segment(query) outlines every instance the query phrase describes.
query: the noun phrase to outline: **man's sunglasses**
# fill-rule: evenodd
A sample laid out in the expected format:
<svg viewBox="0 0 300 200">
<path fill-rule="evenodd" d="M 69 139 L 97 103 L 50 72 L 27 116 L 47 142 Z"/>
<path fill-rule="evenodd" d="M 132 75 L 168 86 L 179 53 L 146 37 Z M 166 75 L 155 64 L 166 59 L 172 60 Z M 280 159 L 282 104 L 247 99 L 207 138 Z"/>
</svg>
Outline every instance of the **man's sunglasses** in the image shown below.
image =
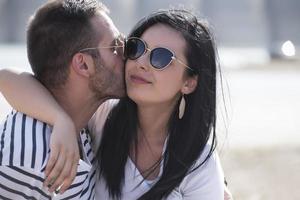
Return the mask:
<svg viewBox="0 0 300 200">
<path fill-rule="evenodd" d="M 162 47 L 158 47 L 153 49 L 149 49 L 147 46 L 146 42 L 139 38 L 135 37 L 131 37 L 126 39 L 124 49 L 124 54 L 125 58 L 127 58 L 131 60 L 135 60 L 142 56 L 143 55 L 148 51 L 150 52 L 150 63 L 155 69 L 162 70 L 169 66 L 173 60 L 175 60 L 185 67 L 194 72 L 194 70 L 188 66 L 182 61 L 180 59 L 176 58 L 175 54 L 170 50 L 166 48 Z"/>
<path fill-rule="evenodd" d="M 123 34 L 121 34 L 116 38 L 114 40 L 114 45 L 106 46 L 91 47 L 82 49 L 79 52 L 81 53 L 92 50 L 109 49 L 111 49 L 114 55 L 122 55 L 123 57 L 124 53 L 124 38 Z"/>
</svg>

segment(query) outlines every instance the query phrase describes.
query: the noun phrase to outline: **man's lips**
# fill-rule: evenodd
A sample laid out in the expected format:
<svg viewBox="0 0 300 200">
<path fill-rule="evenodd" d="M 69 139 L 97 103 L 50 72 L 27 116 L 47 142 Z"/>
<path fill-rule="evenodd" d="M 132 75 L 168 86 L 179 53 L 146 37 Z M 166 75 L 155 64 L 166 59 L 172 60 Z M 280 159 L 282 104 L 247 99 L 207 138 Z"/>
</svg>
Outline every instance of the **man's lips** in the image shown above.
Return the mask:
<svg viewBox="0 0 300 200">
<path fill-rule="evenodd" d="M 131 81 L 135 83 L 143 84 L 147 84 L 151 83 L 151 82 L 142 77 L 135 75 L 131 75 L 130 78 Z"/>
</svg>

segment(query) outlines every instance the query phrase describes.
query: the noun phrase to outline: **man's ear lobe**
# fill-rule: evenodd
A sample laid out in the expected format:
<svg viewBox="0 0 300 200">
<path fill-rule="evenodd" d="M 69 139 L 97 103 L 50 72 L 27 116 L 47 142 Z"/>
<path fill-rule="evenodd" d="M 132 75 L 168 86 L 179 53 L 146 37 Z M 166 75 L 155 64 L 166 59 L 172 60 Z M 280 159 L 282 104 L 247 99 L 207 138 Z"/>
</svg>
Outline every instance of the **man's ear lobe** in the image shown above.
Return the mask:
<svg viewBox="0 0 300 200">
<path fill-rule="evenodd" d="M 198 83 L 198 76 L 194 76 L 192 77 L 188 77 L 185 81 L 182 87 L 181 92 L 184 94 L 189 94 L 193 92 L 196 88 Z"/>
</svg>

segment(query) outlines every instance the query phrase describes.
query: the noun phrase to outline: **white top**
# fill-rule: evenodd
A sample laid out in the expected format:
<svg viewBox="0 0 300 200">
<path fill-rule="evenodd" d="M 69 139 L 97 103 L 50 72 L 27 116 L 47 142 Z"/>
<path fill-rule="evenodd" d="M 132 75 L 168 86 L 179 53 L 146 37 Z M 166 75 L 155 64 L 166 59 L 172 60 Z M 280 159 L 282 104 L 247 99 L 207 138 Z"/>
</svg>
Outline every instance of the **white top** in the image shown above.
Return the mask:
<svg viewBox="0 0 300 200">
<path fill-rule="evenodd" d="M 94 195 L 95 177 L 96 168 L 91 166 L 94 159 L 94 155 L 91 146 L 91 137 L 89 137 L 86 131 L 82 131 L 80 135 L 82 147 L 83 160 L 80 160 L 78 165 L 76 177 L 69 188 L 62 195 L 48 192 L 43 186 L 43 184 L 45 177 L 44 171 L 49 157 L 50 149 L 49 145 L 52 128 L 45 123 L 29 117 L 22 113 L 13 110 L 0 125 L 0 199 L 11 199 L 18 200 L 37 199 L 41 200 L 72 199 L 74 200 L 79 199 L 92 199 Z"/>
<path fill-rule="evenodd" d="M 198 199 L 205 200 L 224 200 L 224 177 L 218 156 L 215 151 L 212 156 L 200 167 L 186 176 L 178 187 L 174 189 L 172 193 L 167 198 L 167 200 L 194 200 Z M 156 181 L 158 180 L 162 173 L 162 167 L 163 163 L 161 163 L 159 176 L 156 180 L 150 181 L 145 181 L 137 187 L 136 186 L 144 179 L 133 162 L 128 157 L 125 169 L 125 183 L 122 189 L 122 200 L 132 200 L 136 199 L 149 190 Z M 103 125 L 111 108 L 119 101 L 116 100 L 109 100 L 101 105 L 101 106 L 90 121 L 89 127 L 94 136 L 94 148 L 98 148 L 100 143 Z M 103 178 L 102 178 L 96 182 L 96 200 L 105 199 L 109 199 L 108 192 Z M 204 160 L 210 149 L 210 145 L 206 145 L 204 151 L 198 160 L 196 166 L 200 164 Z"/>
</svg>

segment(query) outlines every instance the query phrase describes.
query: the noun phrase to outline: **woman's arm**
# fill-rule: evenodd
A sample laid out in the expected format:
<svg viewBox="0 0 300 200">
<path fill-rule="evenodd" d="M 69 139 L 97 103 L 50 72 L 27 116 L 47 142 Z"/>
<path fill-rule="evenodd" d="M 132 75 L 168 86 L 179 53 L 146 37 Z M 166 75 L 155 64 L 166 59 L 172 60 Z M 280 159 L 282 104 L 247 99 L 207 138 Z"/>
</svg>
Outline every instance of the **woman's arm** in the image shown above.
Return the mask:
<svg viewBox="0 0 300 200">
<path fill-rule="evenodd" d="M 185 200 L 195 200 L 193 199 L 210 200 L 212 199 L 217 200 L 224 200 L 224 193 L 226 193 L 225 188 L 223 171 L 221 166 L 219 158 L 217 153 L 215 152 L 209 157 L 205 163 L 199 166 L 204 160 L 208 154 L 210 150 L 210 146 L 206 144 L 206 146 L 200 157 L 197 161 L 192 169 L 183 180 L 179 187 L 179 191 L 181 191 L 183 196 Z"/>
<path fill-rule="evenodd" d="M 17 110 L 54 126 L 50 142 L 51 153 L 45 172 L 47 177 L 44 183 L 47 186 L 52 183 L 51 192 L 64 182 L 64 186 L 60 189 L 62 193 L 71 184 L 76 174 L 79 157 L 79 151 L 75 131 L 75 127 L 73 122 L 69 116 L 65 112 L 46 88 L 29 73 L 20 73 L 20 72 L 8 69 L 2 69 L 0 72 L 0 91 L 11 106 Z"/>
<path fill-rule="evenodd" d="M 17 110 L 25 113 L 31 116 L 49 124 L 53 125 L 57 117 L 65 114 L 65 113 L 52 96 L 50 92 L 38 81 L 34 78 L 32 74 L 25 72 L 19 72 L 14 70 L 8 69 L 2 69 L 0 72 L 0 91 L 8 102 L 13 108 Z"/>
</svg>

